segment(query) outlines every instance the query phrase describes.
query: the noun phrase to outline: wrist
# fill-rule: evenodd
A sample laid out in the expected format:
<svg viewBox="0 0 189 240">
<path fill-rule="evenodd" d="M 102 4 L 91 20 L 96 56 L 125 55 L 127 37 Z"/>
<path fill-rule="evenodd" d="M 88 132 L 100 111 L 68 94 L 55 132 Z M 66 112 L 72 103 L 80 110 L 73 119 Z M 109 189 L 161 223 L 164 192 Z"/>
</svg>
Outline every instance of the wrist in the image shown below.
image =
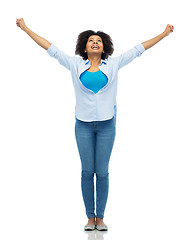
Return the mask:
<svg viewBox="0 0 189 240">
<path fill-rule="evenodd" d="M 28 32 L 26 31 L 30 29 L 25 25 L 24 27 L 23 25 L 23 31 L 26 32 Z"/>
<path fill-rule="evenodd" d="M 167 35 L 165 31 L 161 34 L 163 39 L 165 37 L 167 36 Z"/>
</svg>

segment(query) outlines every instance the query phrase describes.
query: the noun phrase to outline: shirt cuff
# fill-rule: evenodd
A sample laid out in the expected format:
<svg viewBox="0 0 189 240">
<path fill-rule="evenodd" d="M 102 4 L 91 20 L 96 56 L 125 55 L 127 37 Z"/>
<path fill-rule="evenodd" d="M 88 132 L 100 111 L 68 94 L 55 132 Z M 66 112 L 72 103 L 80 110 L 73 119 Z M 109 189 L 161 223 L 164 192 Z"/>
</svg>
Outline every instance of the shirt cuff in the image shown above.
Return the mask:
<svg viewBox="0 0 189 240">
<path fill-rule="evenodd" d="M 134 47 L 140 52 L 140 56 L 145 50 L 145 49 L 142 43 L 141 43 L 136 46 Z"/>
<path fill-rule="evenodd" d="M 47 50 L 47 52 L 52 58 L 54 54 L 55 53 L 57 48 L 56 47 L 52 42 L 51 45 Z"/>
</svg>

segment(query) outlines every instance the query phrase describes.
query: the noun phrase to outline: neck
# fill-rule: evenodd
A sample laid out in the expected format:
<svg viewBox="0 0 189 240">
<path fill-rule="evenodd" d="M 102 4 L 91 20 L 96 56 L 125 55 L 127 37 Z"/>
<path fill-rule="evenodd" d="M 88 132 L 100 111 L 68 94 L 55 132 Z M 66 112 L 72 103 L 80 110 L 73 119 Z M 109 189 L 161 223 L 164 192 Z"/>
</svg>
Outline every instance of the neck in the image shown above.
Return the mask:
<svg viewBox="0 0 189 240">
<path fill-rule="evenodd" d="M 88 55 L 88 59 L 91 63 L 91 66 L 99 66 L 101 63 L 101 55 Z"/>
</svg>

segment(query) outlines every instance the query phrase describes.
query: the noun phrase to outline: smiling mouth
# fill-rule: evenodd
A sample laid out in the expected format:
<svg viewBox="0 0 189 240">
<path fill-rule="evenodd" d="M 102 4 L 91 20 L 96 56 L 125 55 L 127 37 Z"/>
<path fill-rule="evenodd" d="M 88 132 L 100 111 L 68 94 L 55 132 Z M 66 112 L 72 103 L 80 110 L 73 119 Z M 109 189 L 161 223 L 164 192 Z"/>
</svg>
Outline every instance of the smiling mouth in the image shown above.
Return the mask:
<svg viewBox="0 0 189 240">
<path fill-rule="evenodd" d="M 95 50 L 97 50 L 101 48 L 98 46 L 92 46 L 91 48 Z"/>
</svg>

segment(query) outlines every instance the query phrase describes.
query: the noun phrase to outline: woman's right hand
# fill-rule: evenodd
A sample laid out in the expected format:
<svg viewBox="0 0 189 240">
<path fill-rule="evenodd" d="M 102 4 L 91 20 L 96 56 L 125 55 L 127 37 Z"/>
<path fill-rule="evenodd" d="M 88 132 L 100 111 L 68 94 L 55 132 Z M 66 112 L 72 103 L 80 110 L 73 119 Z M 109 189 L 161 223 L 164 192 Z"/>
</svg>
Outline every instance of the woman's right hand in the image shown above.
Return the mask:
<svg viewBox="0 0 189 240">
<path fill-rule="evenodd" d="M 25 23 L 23 18 L 18 18 L 16 21 L 17 27 L 20 27 L 24 32 L 24 30 L 26 27 Z"/>
<path fill-rule="evenodd" d="M 23 18 L 20 18 L 16 20 L 16 23 L 18 27 L 19 27 L 25 32 L 39 45 L 46 50 L 51 46 L 51 43 L 49 42 L 45 39 L 41 37 L 33 32 L 26 26 L 24 21 Z"/>
</svg>

